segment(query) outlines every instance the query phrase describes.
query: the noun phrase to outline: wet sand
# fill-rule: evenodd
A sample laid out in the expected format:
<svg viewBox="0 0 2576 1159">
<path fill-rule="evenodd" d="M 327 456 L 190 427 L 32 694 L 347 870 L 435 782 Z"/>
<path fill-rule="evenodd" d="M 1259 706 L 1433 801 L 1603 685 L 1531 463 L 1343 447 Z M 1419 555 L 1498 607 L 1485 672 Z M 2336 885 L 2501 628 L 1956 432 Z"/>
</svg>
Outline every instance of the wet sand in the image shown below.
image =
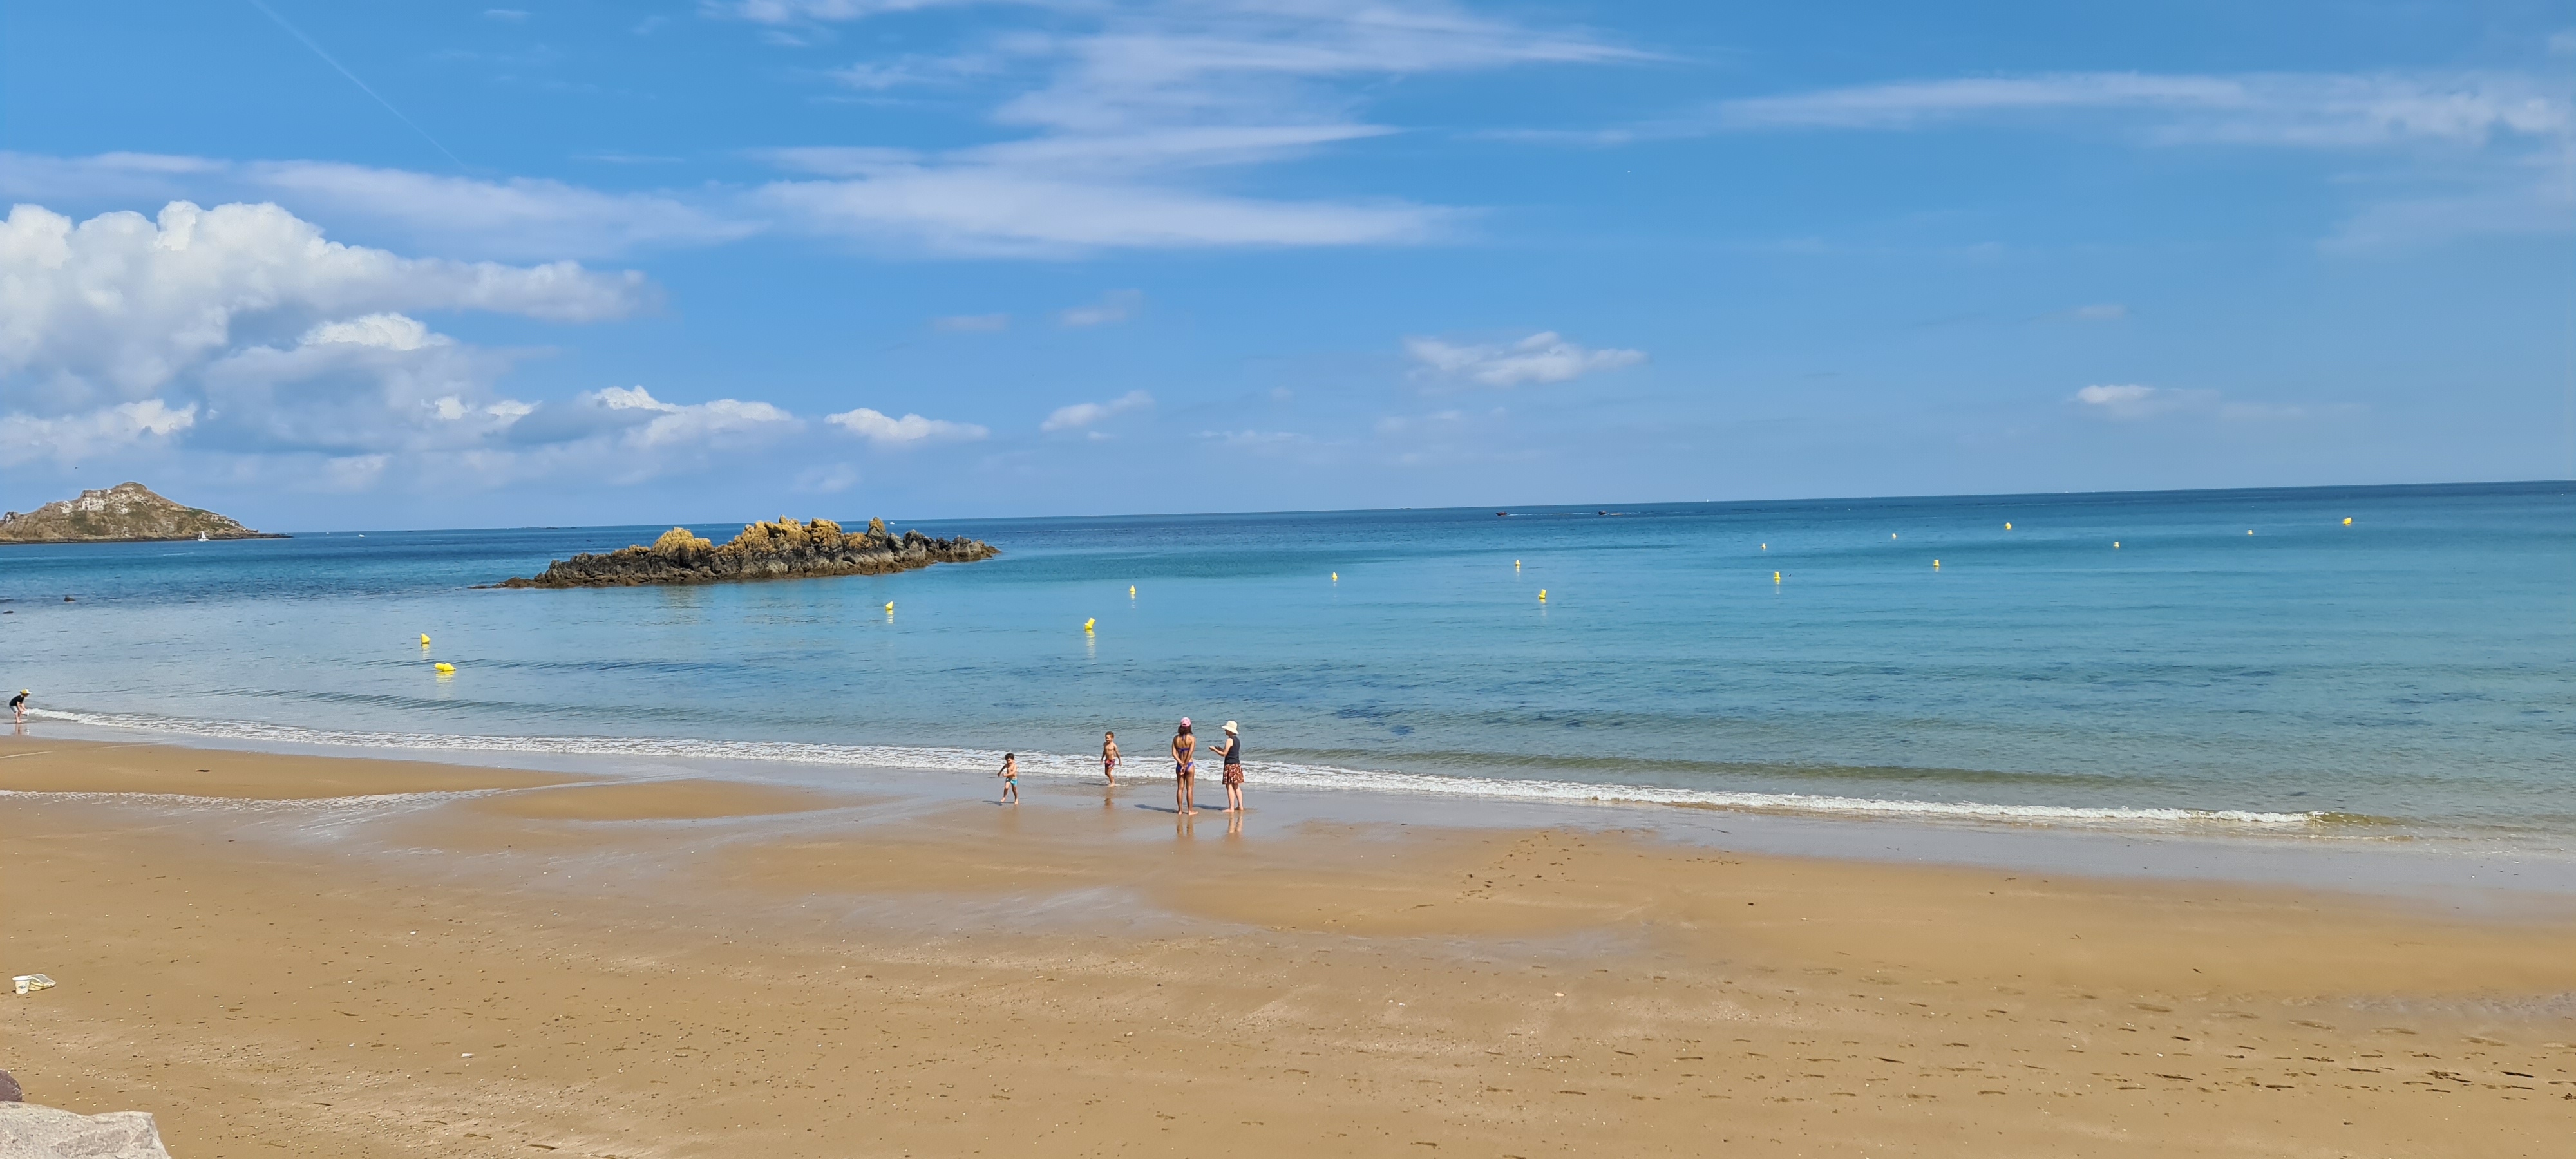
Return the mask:
<svg viewBox="0 0 2576 1159">
<path fill-rule="evenodd" d="M 1169 816 L 1169 788 L 1024 784 L 1028 805 L 874 799 L 715 781 L 588 784 L 565 774 L 0 740 L 0 787 L 46 794 L 0 798 L 1 966 L 53 974 L 60 988 L 5 1002 L 4 1059 L 35 1100 L 82 1111 L 150 1109 L 179 1156 L 1508 1155 L 2559 1155 L 2576 1122 L 2576 917 L 2552 902 L 2464 910 L 2352 895 L 1734 854 L 1600 825 L 1504 830 Z"/>
</svg>

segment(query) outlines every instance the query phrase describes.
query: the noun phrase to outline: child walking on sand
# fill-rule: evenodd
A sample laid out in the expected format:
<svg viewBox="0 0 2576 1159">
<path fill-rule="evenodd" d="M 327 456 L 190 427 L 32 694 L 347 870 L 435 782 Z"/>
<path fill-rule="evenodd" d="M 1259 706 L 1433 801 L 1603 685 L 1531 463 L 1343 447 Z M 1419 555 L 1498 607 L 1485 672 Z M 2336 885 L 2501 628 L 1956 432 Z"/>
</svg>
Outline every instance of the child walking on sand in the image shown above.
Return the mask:
<svg viewBox="0 0 2576 1159">
<path fill-rule="evenodd" d="M 1019 799 L 1016 783 L 1016 753 L 1006 753 L 998 776 L 1005 781 L 1001 803 L 1017 804 Z"/>
</svg>

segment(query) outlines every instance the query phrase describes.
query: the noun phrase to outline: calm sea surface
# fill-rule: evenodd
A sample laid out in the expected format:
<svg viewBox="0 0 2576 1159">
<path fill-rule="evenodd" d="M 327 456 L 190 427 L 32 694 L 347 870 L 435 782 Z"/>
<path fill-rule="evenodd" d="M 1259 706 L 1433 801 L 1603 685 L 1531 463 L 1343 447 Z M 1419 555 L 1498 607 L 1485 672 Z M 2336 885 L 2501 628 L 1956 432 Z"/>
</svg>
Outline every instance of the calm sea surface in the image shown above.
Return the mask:
<svg viewBox="0 0 2576 1159">
<path fill-rule="evenodd" d="M 1256 783 L 1506 796 L 1600 797 L 1796 811 L 2317 835 L 2398 834 L 2576 847 L 2576 484 L 2541 484 L 1659 505 L 1615 509 L 1446 510 L 925 522 L 924 532 L 988 538 L 1003 557 L 890 577 L 583 591 L 471 590 L 571 554 L 650 540 L 662 527 L 301 534 L 291 540 L 0 548 L 0 679 L 61 719 L 256 740 L 771 759 L 862 782 L 872 765 L 984 772 L 1002 748 L 1035 755 L 1033 772 L 1074 775 L 1111 727 L 1147 773 L 1178 717 L 1241 721 Z"/>
</svg>

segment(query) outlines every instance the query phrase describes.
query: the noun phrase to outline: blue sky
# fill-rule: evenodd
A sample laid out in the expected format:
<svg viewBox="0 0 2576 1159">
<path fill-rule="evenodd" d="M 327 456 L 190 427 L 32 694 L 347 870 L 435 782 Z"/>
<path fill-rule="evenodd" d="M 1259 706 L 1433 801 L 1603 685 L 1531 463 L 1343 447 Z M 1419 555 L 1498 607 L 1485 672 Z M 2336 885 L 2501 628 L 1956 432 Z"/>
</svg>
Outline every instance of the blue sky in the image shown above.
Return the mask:
<svg viewBox="0 0 2576 1159">
<path fill-rule="evenodd" d="M 689 3 L 0 3 L 0 337 L 0 505 L 19 508 L 130 477 L 272 528 L 729 520 L 792 513 L 940 516 L 1544 503 L 2468 480 L 2576 476 L 2576 13 L 2563 4 L 1495 5 L 1437 0 L 1147 0 L 1142 3 L 766 0 Z"/>
</svg>

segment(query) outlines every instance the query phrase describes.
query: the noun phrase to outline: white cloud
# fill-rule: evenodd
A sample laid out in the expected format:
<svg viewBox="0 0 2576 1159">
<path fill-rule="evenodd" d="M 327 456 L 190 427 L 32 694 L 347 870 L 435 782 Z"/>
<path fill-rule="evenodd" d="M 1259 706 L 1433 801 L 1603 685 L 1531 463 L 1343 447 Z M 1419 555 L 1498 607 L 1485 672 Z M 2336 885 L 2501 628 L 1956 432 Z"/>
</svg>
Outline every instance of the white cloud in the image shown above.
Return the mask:
<svg viewBox="0 0 2576 1159">
<path fill-rule="evenodd" d="M 699 404 L 673 404 L 656 399 L 642 386 L 627 388 L 611 387 L 584 394 L 581 400 L 613 413 L 622 412 L 651 416 L 626 431 L 623 441 L 640 449 L 726 440 L 726 436 L 778 434 L 802 424 L 786 411 L 765 402 L 719 399 Z"/>
<path fill-rule="evenodd" d="M 934 318 L 933 328 L 943 332 L 998 332 L 1008 329 L 1011 317 L 1007 312 L 978 315 L 957 315 Z"/>
<path fill-rule="evenodd" d="M 307 331 L 301 341 L 304 346 L 343 343 L 406 351 L 417 350 L 429 345 L 453 343 L 451 338 L 431 332 L 425 324 L 403 315 L 392 313 L 377 313 L 342 321 L 322 323 Z"/>
<path fill-rule="evenodd" d="M 1647 359 L 1643 351 L 1620 349 L 1588 349 L 1567 341 L 1554 332 L 1541 332 L 1506 345 L 1458 345 L 1435 339 L 1418 337 L 1405 339 L 1406 354 L 1419 364 L 1423 373 L 1496 387 L 1564 382 L 1591 373 L 1634 365 Z"/>
<path fill-rule="evenodd" d="M 1144 296 L 1141 291 L 1127 290 L 1110 291 L 1093 305 L 1069 309 L 1059 312 L 1057 317 L 1060 324 L 1071 327 L 1087 327 L 1126 321 L 1142 307 Z"/>
<path fill-rule="evenodd" d="M 486 19 L 503 22 L 514 23 L 523 22 L 529 18 L 530 13 L 524 10 L 501 8 L 488 8 L 482 13 Z"/>
<path fill-rule="evenodd" d="M 1352 118 L 1363 88 L 1407 77 L 1546 64 L 1597 64 L 1646 58 L 1589 36 L 1478 14 L 1445 0 L 1185 0 L 1094 6 L 1035 1 L 987 7 L 1033 9 L 1038 18 L 1021 30 L 988 33 L 974 48 L 939 57 L 911 51 L 889 59 L 856 61 L 835 74 L 845 85 L 872 92 L 908 85 L 969 83 L 1000 90 L 991 118 L 1030 130 L 1027 137 L 934 155 L 868 150 L 781 150 L 778 160 L 829 179 L 781 182 L 762 189 L 757 203 L 806 231 L 973 254 L 1048 255 L 1112 248 L 1410 244 L 1435 239 L 1459 216 L 1456 210 L 1389 199 L 1262 197 L 1219 183 L 1222 170 L 1285 161 L 1331 145 L 1395 131 Z M 854 20 L 925 6 L 921 0 L 748 0 L 710 10 L 781 27 Z"/>
<path fill-rule="evenodd" d="M 968 441 L 982 439 L 989 433 L 985 426 L 926 418 L 918 414 L 907 414 L 898 419 L 873 409 L 863 407 L 827 416 L 827 421 L 878 446 L 906 446 L 935 441 Z"/>
<path fill-rule="evenodd" d="M 2183 406 L 2186 397 L 2176 392 L 2137 384 L 2115 384 L 2111 385 L 2089 385 L 2078 390 L 2073 400 L 2097 413 L 2116 419 L 2129 420 L 2147 417 Z"/>
<path fill-rule="evenodd" d="M 2564 233 L 2576 227 L 2576 180 L 2569 179 L 2568 159 L 2576 154 L 2576 87 L 2563 78 L 2489 71 L 2452 73 L 2236 74 L 2064 73 L 1868 85 L 1722 102 L 1704 122 L 1677 122 L 1636 133 L 1644 137 L 1730 129 L 1901 130 L 2001 121 L 2087 128 L 2108 122 L 2155 146 L 2255 146 L 2327 151 L 2375 165 L 2361 186 L 2383 192 L 2360 206 L 2326 242 L 2350 248 L 2486 234 Z"/>
<path fill-rule="evenodd" d="M 1105 403 L 1084 402 L 1057 408 L 1041 425 L 1041 431 L 1053 432 L 1088 428 L 1114 415 L 1153 406 L 1155 400 L 1146 391 L 1136 390 Z"/>
<path fill-rule="evenodd" d="M 702 7 L 709 12 L 762 23 L 781 24 L 821 21 L 845 21 L 885 14 L 972 3 L 978 0 L 737 0 L 727 3 L 716 0 L 702 0 Z"/>
<path fill-rule="evenodd" d="M 2565 137 L 2576 124 L 2566 86 L 2511 74 L 2219 74 L 2065 73 L 1870 85 L 1724 102 L 1719 107 L 1720 122 L 1731 127 L 1902 129 L 1972 117 L 2057 110 L 2113 110 L 2150 114 L 2152 139 L 2170 142 L 2220 142 L 2344 148 L 2424 140 L 2477 144 L 2499 135 Z"/>
<path fill-rule="evenodd" d="M 58 415 L 149 396 L 233 346 L 238 323 L 270 325 L 397 309 L 483 310 L 557 321 L 586 321 L 626 315 L 647 301 L 649 288 L 639 274 L 600 274 L 568 262 L 525 267 L 401 257 L 385 251 L 329 242 L 319 228 L 273 205 L 224 205 L 210 209 L 174 201 L 153 220 L 131 212 L 107 213 L 81 223 L 32 205 L 18 205 L 0 225 L 0 404 Z"/>
<path fill-rule="evenodd" d="M 2135 421 L 2169 415 L 2189 415 L 2231 422 L 2266 421 L 2288 421 L 2358 414 L 2363 408 L 2354 404 L 2284 404 L 2225 400 L 2215 390 L 2164 388 L 2133 384 L 2091 385 L 2078 390 L 2072 399 L 2085 413 L 2117 421 Z"/>
<path fill-rule="evenodd" d="M 37 201 L 63 199 L 160 200 L 217 198 L 287 202 L 306 214 L 382 227 L 431 250 L 485 258 L 597 258 L 659 248 L 721 244 L 759 232 L 762 223 L 732 211 L 733 192 L 604 192 L 549 179 L 519 178 L 484 180 L 331 162 L 295 160 L 238 162 L 197 157 L 123 153 L 76 157 L 0 152 L 0 194 Z"/>
<path fill-rule="evenodd" d="M 724 398 L 696 404 L 663 403 L 641 387 L 611 388 L 548 404 L 507 397 L 498 385 L 522 352 L 482 349 L 439 333 L 407 310 L 487 310 L 564 323 L 619 317 L 651 300 L 641 275 L 595 273 L 569 262 L 521 266 L 416 258 L 328 241 L 318 228 L 274 205 L 173 203 L 155 219 L 115 212 L 82 223 L 24 204 L 0 224 L 0 462 L 49 458 L 67 463 L 123 450 L 220 456 L 244 473 L 301 476 L 297 484 L 347 492 L 405 479 L 440 486 L 488 487 L 552 476 L 624 482 L 713 464 L 719 451 L 760 446 L 804 427 L 795 416 L 766 402 Z"/>
<path fill-rule="evenodd" d="M 923 85 L 952 84 L 993 74 L 1004 66 L 1002 58 L 991 54 L 968 53 L 948 56 L 909 54 L 889 60 L 856 63 L 831 71 L 829 75 L 844 86 L 867 93 Z"/>
<path fill-rule="evenodd" d="M 1026 29 L 971 32 L 971 51 L 856 62 L 837 73 L 843 83 L 874 91 L 915 83 L 972 83 L 990 102 L 990 117 L 1024 136 L 939 152 L 844 147 L 771 150 L 766 155 L 796 176 L 751 187 L 613 193 L 544 179 L 485 180 L 318 161 L 237 162 L 118 153 L 78 159 L 0 153 L 0 191 L 33 197 L 261 197 L 383 228 L 428 251 L 497 258 L 610 256 L 659 247 L 719 244 L 772 228 L 902 249 L 991 256 L 1067 256 L 1115 248 L 1295 247 L 1420 244 L 1450 235 L 1472 211 L 1361 193 L 1299 197 L 1266 194 L 1243 171 L 1399 131 L 1356 115 L 1367 94 L 1406 77 L 1552 64 L 1601 64 L 1645 57 L 1585 35 L 1476 14 L 1440 0 L 1163 0 L 1137 5 L 992 4 L 1030 11 Z M 915 4 L 755 2 L 705 7 L 707 12 L 783 27 L 864 18 Z"/>
<path fill-rule="evenodd" d="M 2351 248 L 2479 235 L 2565 233 L 2576 226 L 2576 186 L 2567 164 L 2576 153 L 2576 86 L 2563 76 L 2491 70 L 2449 72 L 2183 74 L 2071 72 L 1881 83 L 1721 101 L 1690 114 L 1605 129 L 1513 131 L 1482 136 L 1605 147 L 1734 131 L 1915 131 L 1965 125 L 2013 125 L 2085 133 L 2114 133 L 2151 147 L 2264 147 L 2322 152 L 2367 171 L 2333 175 L 2346 186 L 2373 190 L 2325 244 Z"/>
<path fill-rule="evenodd" d="M 209 406 L 207 418 L 191 443 L 200 448 L 244 453 L 307 452 L 342 455 L 453 450 L 475 446 L 506 433 L 534 405 L 500 396 L 494 386 L 514 361 L 512 355 L 464 346 L 403 314 L 379 313 L 313 326 L 292 346 L 247 346 L 210 363 L 194 377 Z"/>
<path fill-rule="evenodd" d="M 0 465 L 11 465 L 47 458 L 66 465 L 143 442 L 167 439 L 195 425 L 198 409 L 194 403 L 175 410 L 158 398 L 109 406 L 84 414 L 47 419 L 20 413 L 0 414 Z"/>
<path fill-rule="evenodd" d="M 244 183 L 260 193 L 342 217 L 382 222 L 425 244 L 493 257 L 607 257 L 657 248 L 698 246 L 734 241 L 759 231 L 761 225 L 662 193 L 609 193 L 549 179 L 519 178 L 491 181 L 327 162 L 254 162 L 242 168 Z"/>
<path fill-rule="evenodd" d="M 1398 202 L 1279 201 L 1094 178 L 1073 179 L 1022 169 L 969 164 L 889 166 L 864 179 L 775 182 L 756 191 L 755 202 L 809 232 L 891 243 L 915 242 L 948 253 L 982 256 L 1067 256 L 1104 248 L 1184 248 L 1255 246 L 1332 246 L 1421 242 L 1436 236 L 1453 211 Z"/>
</svg>

